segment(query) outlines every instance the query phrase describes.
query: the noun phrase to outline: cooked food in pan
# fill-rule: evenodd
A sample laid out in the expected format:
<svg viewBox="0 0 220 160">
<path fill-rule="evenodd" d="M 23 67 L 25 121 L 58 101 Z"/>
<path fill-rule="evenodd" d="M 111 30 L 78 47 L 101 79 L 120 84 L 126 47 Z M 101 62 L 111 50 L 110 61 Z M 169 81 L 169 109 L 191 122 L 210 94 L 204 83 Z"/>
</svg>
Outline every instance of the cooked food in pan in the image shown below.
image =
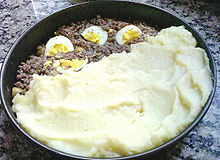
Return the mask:
<svg viewBox="0 0 220 160">
<path fill-rule="evenodd" d="M 57 31 L 55 37 L 51 38 L 45 46 L 41 45 L 38 49 L 39 56 L 31 56 L 29 60 L 21 64 L 18 71 L 18 81 L 15 85 L 22 93 L 14 93 L 13 110 L 17 116 L 17 120 L 31 135 L 52 148 L 71 154 L 89 157 L 114 157 L 130 155 L 146 151 L 162 144 L 173 138 L 183 131 L 196 117 L 206 102 L 211 91 L 212 85 L 209 63 L 206 53 L 203 49 L 196 47 L 196 41 L 192 34 L 182 26 L 163 29 L 158 33 L 155 29 L 140 23 L 129 23 L 100 17 L 87 21 L 73 23 L 69 26 L 64 26 Z"/>
</svg>

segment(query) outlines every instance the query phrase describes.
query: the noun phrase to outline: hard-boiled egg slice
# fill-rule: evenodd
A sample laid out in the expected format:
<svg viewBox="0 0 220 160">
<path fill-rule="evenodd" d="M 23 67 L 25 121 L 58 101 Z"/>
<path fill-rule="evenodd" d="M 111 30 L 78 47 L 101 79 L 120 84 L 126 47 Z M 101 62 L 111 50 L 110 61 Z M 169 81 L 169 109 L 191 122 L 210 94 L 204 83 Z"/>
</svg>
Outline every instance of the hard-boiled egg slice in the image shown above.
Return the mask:
<svg viewBox="0 0 220 160">
<path fill-rule="evenodd" d="M 56 36 L 50 39 L 49 40 L 46 45 L 45 54 L 45 56 L 52 56 L 57 53 L 64 53 L 69 52 L 74 50 L 74 48 L 72 42 L 67 38 L 63 36 Z"/>
<path fill-rule="evenodd" d="M 133 25 L 130 25 L 126 26 L 119 31 L 117 32 L 116 36 L 116 40 L 118 43 L 118 44 L 122 45 L 128 43 L 128 42 L 140 37 L 142 33 L 142 31 L 137 27 Z"/>
<path fill-rule="evenodd" d="M 107 41 L 108 35 L 106 31 L 104 31 L 101 27 L 97 26 L 92 26 L 84 30 L 82 34 L 81 34 L 86 40 L 102 45 Z"/>
<path fill-rule="evenodd" d="M 89 59 L 83 60 L 75 59 L 71 60 L 61 59 L 59 60 L 55 60 L 53 64 L 54 68 L 58 69 L 56 70 L 58 71 L 62 73 L 63 73 L 67 70 L 72 70 L 76 71 L 80 70 L 83 66 L 87 64 L 88 60 Z"/>
</svg>

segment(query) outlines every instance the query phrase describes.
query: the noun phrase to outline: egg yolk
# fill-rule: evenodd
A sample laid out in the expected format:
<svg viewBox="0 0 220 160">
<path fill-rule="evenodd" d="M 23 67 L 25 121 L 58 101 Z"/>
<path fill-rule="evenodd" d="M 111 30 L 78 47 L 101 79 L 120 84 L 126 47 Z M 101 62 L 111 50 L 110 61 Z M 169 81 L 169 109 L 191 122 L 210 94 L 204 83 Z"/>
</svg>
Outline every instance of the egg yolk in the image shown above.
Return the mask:
<svg viewBox="0 0 220 160">
<path fill-rule="evenodd" d="M 108 33 L 109 32 L 110 34 L 113 30 L 114 29 L 109 29 Z"/>
<path fill-rule="evenodd" d="M 85 63 L 85 60 L 81 60 L 77 59 L 69 60 L 61 59 L 60 62 L 60 66 L 64 69 L 71 68 L 72 69 L 76 69 Z"/>
<path fill-rule="evenodd" d="M 60 67 L 65 70 L 66 69 L 76 69 L 80 67 L 85 63 L 86 63 L 86 60 L 81 60 L 77 59 L 71 60 L 59 59 L 61 60 L 55 60 L 54 62 L 50 61 L 46 61 L 44 64 L 44 67 L 47 67 L 53 64 L 53 67 L 57 69 L 59 67 Z"/>
<path fill-rule="evenodd" d="M 138 32 L 133 29 L 130 29 L 124 33 L 122 37 L 123 42 L 126 44 L 126 43 L 135 39 L 139 37 L 140 35 Z"/>
<path fill-rule="evenodd" d="M 47 54 L 48 56 L 52 56 L 57 53 L 65 53 L 69 51 L 67 46 L 63 44 L 56 44 L 54 45 L 50 48 L 50 49 Z"/>
<path fill-rule="evenodd" d="M 100 39 L 100 37 L 97 33 L 91 32 L 88 33 L 83 36 L 86 40 L 96 43 L 99 43 Z"/>
</svg>

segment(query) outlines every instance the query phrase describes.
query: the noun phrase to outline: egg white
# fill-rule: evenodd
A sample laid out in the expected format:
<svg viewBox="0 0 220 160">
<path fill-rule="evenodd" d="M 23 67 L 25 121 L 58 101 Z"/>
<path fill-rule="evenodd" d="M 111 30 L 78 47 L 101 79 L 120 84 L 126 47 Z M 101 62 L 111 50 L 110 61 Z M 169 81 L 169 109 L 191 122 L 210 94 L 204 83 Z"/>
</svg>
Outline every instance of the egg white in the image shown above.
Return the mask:
<svg viewBox="0 0 220 160">
<path fill-rule="evenodd" d="M 56 64 L 54 64 L 58 66 L 56 67 L 55 67 L 57 71 L 62 72 L 60 73 L 64 73 L 70 71 L 78 71 L 82 69 L 88 62 L 88 59 L 85 59 L 85 62 L 81 65 L 78 67 L 74 69 L 73 68 L 63 69 L 60 65 L 60 64 L 59 60 L 55 61 Z"/>
<path fill-rule="evenodd" d="M 119 31 L 117 32 L 116 36 L 116 40 L 118 44 L 123 45 L 124 43 L 123 39 L 122 38 L 125 33 L 129 30 L 132 29 L 137 32 L 138 32 L 141 37 L 142 32 L 137 26 L 133 25 L 129 25 L 124 27 Z"/>
<path fill-rule="evenodd" d="M 74 49 L 72 42 L 67 38 L 64 36 L 56 36 L 54 37 L 49 39 L 47 43 L 46 44 L 45 55 L 45 57 L 51 48 L 52 47 L 57 44 L 62 44 L 66 46 L 68 50 L 68 52 L 73 51 Z"/>
<path fill-rule="evenodd" d="M 81 35 L 84 37 L 85 35 L 91 32 L 93 32 L 99 35 L 100 39 L 101 40 L 97 43 L 101 45 L 102 45 L 106 42 L 108 37 L 108 33 L 101 28 L 102 27 L 96 26 L 92 26 L 88 28 L 87 28 L 83 31 Z"/>
</svg>

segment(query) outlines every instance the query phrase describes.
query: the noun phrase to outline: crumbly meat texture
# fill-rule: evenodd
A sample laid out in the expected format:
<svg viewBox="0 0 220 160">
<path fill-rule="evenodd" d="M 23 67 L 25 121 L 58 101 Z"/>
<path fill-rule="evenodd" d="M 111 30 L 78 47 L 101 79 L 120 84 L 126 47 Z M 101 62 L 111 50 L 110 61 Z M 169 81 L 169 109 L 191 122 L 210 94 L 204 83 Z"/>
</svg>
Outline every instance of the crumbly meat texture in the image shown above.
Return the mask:
<svg viewBox="0 0 220 160">
<path fill-rule="evenodd" d="M 76 59 L 88 59 L 88 63 L 92 62 L 96 62 L 100 60 L 105 56 L 109 56 L 113 53 L 120 53 L 123 51 L 130 52 L 130 44 L 134 44 L 140 42 L 146 41 L 146 35 L 156 36 L 159 31 L 157 27 L 152 27 L 140 22 L 124 22 L 119 20 L 108 18 L 102 18 L 100 15 L 90 20 L 85 20 L 77 22 L 73 22 L 68 26 L 63 26 L 56 31 L 54 35 L 62 35 L 70 39 L 74 46 L 75 50 L 71 52 L 63 54 L 64 53 L 58 53 L 51 57 L 45 57 L 44 54 L 45 49 L 45 45 L 43 44 L 37 47 L 37 51 L 36 55 L 31 55 L 29 59 L 25 62 L 22 62 L 18 67 L 17 75 L 16 77 L 17 81 L 14 86 L 24 90 L 23 94 L 24 93 L 29 90 L 29 85 L 33 74 L 55 76 L 53 75 L 61 74 L 52 66 L 44 66 L 44 63 L 48 60 L 52 61 L 54 60 L 65 59 L 69 60 Z M 115 37 L 117 32 L 124 27 L 131 24 L 137 26 L 143 33 L 139 38 L 129 42 L 128 44 L 123 45 L 119 45 L 116 41 Z M 84 30 L 93 25 L 101 26 L 103 30 L 108 32 L 108 38 L 105 44 L 101 45 L 86 40 L 80 35 Z M 112 32 L 109 32 L 110 28 Z"/>
</svg>

